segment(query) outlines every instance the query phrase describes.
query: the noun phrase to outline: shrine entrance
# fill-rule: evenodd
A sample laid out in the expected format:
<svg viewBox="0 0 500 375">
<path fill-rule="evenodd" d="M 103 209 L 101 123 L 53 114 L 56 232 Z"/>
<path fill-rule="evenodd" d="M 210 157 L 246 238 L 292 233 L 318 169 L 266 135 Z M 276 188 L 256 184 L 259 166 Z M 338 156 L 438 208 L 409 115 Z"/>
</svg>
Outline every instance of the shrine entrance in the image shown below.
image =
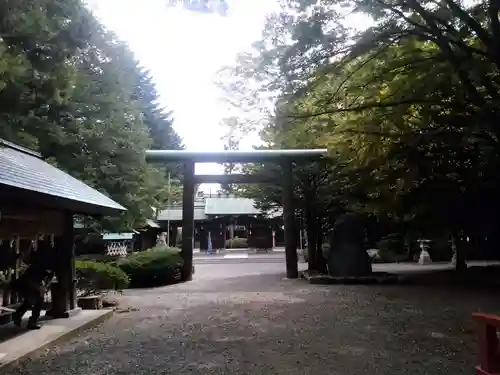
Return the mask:
<svg viewBox="0 0 500 375">
<path fill-rule="evenodd" d="M 285 150 L 224 151 L 216 152 L 196 152 L 181 150 L 146 150 L 146 162 L 158 164 L 162 163 L 179 162 L 184 164 L 183 177 L 182 224 L 182 239 L 181 252 L 184 262 L 182 276 L 183 281 L 192 280 L 193 264 L 194 230 L 194 210 L 195 188 L 196 184 L 205 183 L 221 183 L 225 184 L 232 183 L 263 183 L 268 182 L 264 176 L 239 174 L 223 175 L 195 175 L 195 163 L 275 163 L 281 165 L 283 192 L 283 214 L 285 237 L 286 272 L 287 278 L 298 278 L 298 260 L 294 209 L 293 204 L 293 182 L 292 167 L 294 162 L 319 160 L 327 155 L 327 149 L 289 149 Z"/>
<path fill-rule="evenodd" d="M 28 257 L 31 250 L 42 244 L 51 249 L 55 255 L 52 266 L 57 280 L 51 285 L 50 298 L 51 303 L 50 316 L 57 318 L 68 317 L 79 311 L 77 300 L 74 240 L 75 234 L 74 215 L 98 216 L 113 215 L 126 211 L 124 207 L 87 185 L 44 161 L 40 154 L 4 140 L 0 139 L 0 214 L 0 325 L 10 322 L 12 313 L 19 305 L 18 295 L 8 286 L 19 277 L 21 270 L 27 266 L 21 261 Z"/>
</svg>

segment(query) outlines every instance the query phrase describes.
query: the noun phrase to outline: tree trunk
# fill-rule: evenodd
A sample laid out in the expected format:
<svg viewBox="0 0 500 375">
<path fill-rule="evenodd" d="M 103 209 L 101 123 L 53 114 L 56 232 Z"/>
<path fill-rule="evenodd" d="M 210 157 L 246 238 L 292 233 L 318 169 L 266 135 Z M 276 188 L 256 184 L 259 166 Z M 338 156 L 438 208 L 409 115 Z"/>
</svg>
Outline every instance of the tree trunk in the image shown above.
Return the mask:
<svg viewBox="0 0 500 375">
<path fill-rule="evenodd" d="M 307 237 L 308 239 L 307 247 L 308 255 L 308 271 L 319 271 L 317 268 L 316 254 L 317 234 L 317 226 L 316 228 L 317 221 L 314 216 L 313 211 L 310 207 L 306 206 L 305 209 Z"/>
<path fill-rule="evenodd" d="M 317 271 L 321 274 L 327 274 L 328 272 L 326 260 L 323 254 L 323 245 L 322 247 L 323 241 L 322 243 L 323 237 L 323 233 L 320 220 L 318 220 L 316 229 L 317 227 L 316 235 L 317 233 L 316 244 L 316 265 L 315 267 Z"/>
<path fill-rule="evenodd" d="M 414 253 L 412 247 L 413 242 L 411 236 L 407 234 L 405 234 L 404 242 L 405 246 L 406 254 L 407 261 L 413 261 L 414 259 Z"/>
<path fill-rule="evenodd" d="M 461 271 L 467 268 L 464 251 L 464 244 L 462 239 L 459 233 L 456 232 L 451 234 L 451 238 L 455 267 L 456 271 Z"/>
</svg>

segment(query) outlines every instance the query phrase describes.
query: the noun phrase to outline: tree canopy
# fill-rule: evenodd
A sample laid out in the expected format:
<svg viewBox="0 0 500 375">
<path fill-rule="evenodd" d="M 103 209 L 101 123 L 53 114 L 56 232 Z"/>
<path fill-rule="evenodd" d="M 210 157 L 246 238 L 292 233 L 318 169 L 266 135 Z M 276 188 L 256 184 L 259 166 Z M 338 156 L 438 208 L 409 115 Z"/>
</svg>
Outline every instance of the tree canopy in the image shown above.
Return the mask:
<svg viewBox="0 0 500 375">
<path fill-rule="evenodd" d="M 38 151 L 49 161 L 124 205 L 129 210 L 121 218 L 100 221 L 106 229 L 123 230 L 140 227 L 152 214 L 152 207 L 160 207 L 165 201 L 166 172 L 145 163 L 144 151 L 149 148 L 181 149 L 182 141 L 172 126 L 173 114 L 162 106 L 151 75 L 138 64 L 130 50 L 99 22 L 81 0 L 48 0 L 22 1 L 2 0 L 0 4 L 0 137 Z M 175 179 L 178 168 L 173 165 L 170 169 Z"/>
<path fill-rule="evenodd" d="M 500 90 L 500 57 L 497 47 L 500 41 L 499 3 L 495 1 L 411 0 L 400 1 L 384 0 L 371 1 L 359 0 L 292 0 L 283 2 L 281 10 L 269 16 L 262 38 L 254 43 L 253 49 L 241 55 L 234 66 L 221 71 L 220 85 L 228 92 L 229 100 L 245 109 L 260 107 L 267 124 L 259 129 L 268 148 L 325 147 L 332 151 L 329 163 L 319 166 L 296 166 L 299 186 L 307 183 L 314 193 L 314 202 L 309 207 L 320 207 L 315 218 L 333 217 L 344 211 L 360 212 L 386 219 L 424 235 L 432 233 L 448 233 L 454 238 L 493 239 L 493 223 L 499 219 L 500 205 L 499 184 L 495 174 L 500 162 L 499 148 Z M 262 203 L 280 200 L 274 187 L 246 191 Z M 358 16 L 365 21 L 366 27 L 356 27 L 351 20 Z M 297 191 L 298 201 L 306 202 L 307 190 Z M 269 112 L 261 102 L 274 101 L 274 108 Z M 324 209 L 334 210 L 325 216 Z"/>
</svg>

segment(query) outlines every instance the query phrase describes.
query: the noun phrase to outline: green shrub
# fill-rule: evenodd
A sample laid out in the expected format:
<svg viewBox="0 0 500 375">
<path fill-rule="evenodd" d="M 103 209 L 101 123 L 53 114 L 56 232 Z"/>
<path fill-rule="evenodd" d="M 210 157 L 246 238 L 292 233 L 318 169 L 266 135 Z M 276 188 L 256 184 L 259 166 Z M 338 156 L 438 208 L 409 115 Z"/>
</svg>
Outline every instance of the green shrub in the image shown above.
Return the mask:
<svg viewBox="0 0 500 375">
<path fill-rule="evenodd" d="M 169 251 L 175 253 L 180 253 L 180 248 L 174 247 L 165 246 L 161 245 L 157 245 L 152 248 L 145 250 L 145 252 L 158 251 Z M 142 252 L 138 252 L 133 255 L 137 255 L 141 253 Z"/>
<path fill-rule="evenodd" d="M 77 261 L 92 261 L 102 263 L 115 264 L 117 260 L 121 258 L 122 257 L 116 256 L 111 256 L 104 254 L 83 254 L 76 257 Z"/>
<path fill-rule="evenodd" d="M 80 295 L 86 296 L 96 294 L 106 290 L 120 291 L 128 287 L 130 281 L 128 276 L 119 268 L 110 264 L 88 260 L 75 261 L 77 280 L 77 288 L 79 291 Z"/>
<path fill-rule="evenodd" d="M 380 240 L 376 245 L 376 247 L 379 251 L 377 257 L 377 262 L 382 263 L 389 263 L 400 262 L 406 260 L 408 256 L 406 251 L 405 246 L 402 235 L 398 233 L 392 233 L 385 237 Z"/>
<path fill-rule="evenodd" d="M 267 236 L 266 235 L 258 236 L 254 235 L 247 239 L 247 247 L 249 248 L 261 250 L 259 249 L 271 249 L 273 245 L 273 243 L 271 235 Z"/>
<path fill-rule="evenodd" d="M 226 240 L 225 245 L 226 248 L 231 248 L 235 249 L 238 248 L 246 248 L 248 247 L 248 243 L 246 238 L 244 238 L 234 237 L 231 241 L 231 239 Z"/>
<path fill-rule="evenodd" d="M 392 233 L 383 238 L 376 244 L 376 248 L 382 251 L 392 253 L 405 253 L 404 243 L 403 239 L 401 235 L 397 233 Z"/>
<path fill-rule="evenodd" d="M 428 252 L 433 262 L 450 261 L 453 256 L 453 251 L 451 247 L 451 244 L 449 240 L 446 236 L 442 236 L 434 239 L 430 244 Z"/>
<path fill-rule="evenodd" d="M 156 247 L 142 252 L 133 253 L 126 258 L 122 259 L 117 262 L 118 267 L 126 273 L 130 279 L 130 286 L 135 288 L 160 286 L 174 283 L 180 281 L 180 274 L 183 264 L 183 260 L 180 254 L 180 250 L 176 248 L 160 247 Z"/>
<path fill-rule="evenodd" d="M 322 250 L 322 254 L 324 259 L 327 260 L 329 256 L 330 247 L 329 243 L 322 243 L 322 247 L 321 245 Z M 308 262 L 308 250 L 307 246 L 303 248 L 303 252 L 302 252 L 304 259 L 305 262 Z"/>
</svg>

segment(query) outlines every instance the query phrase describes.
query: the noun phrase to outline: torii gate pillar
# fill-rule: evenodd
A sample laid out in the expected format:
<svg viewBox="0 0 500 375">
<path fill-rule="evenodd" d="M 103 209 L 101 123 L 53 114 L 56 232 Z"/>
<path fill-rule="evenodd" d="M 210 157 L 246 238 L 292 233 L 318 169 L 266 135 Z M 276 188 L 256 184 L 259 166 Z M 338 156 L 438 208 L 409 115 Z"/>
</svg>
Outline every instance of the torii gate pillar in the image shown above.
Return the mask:
<svg viewBox="0 0 500 375">
<path fill-rule="evenodd" d="M 286 267 L 286 277 L 290 279 L 298 278 L 298 262 L 297 247 L 295 227 L 295 219 L 293 203 L 293 184 L 292 161 L 287 160 L 281 163 L 281 165 L 283 176 L 283 211 L 284 229 L 285 245 Z"/>
<path fill-rule="evenodd" d="M 193 265 L 194 231 L 194 212 L 195 178 L 195 165 L 194 161 L 186 161 L 184 164 L 183 189 L 182 208 L 182 239 L 181 254 L 184 262 L 182 272 L 182 281 L 192 281 Z"/>
<path fill-rule="evenodd" d="M 146 150 L 146 161 L 152 163 L 162 163 L 177 162 L 184 163 L 183 217 L 182 218 L 182 247 L 181 252 L 184 262 L 182 277 L 184 281 L 192 280 L 193 267 L 194 227 L 194 193 L 195 184 L 201 182 L 199 177 L 196 181 L 194 173 L 195 162 L 232 163 L 280 163 L 283 171 L 283 212 L 285 232 L 286 266 L 286 277 L 291 278 L 298 278 L 298 262 L 293 199 L 293 185 L 292 162 L 297 161 L 306 161 L 319 160 L 327 155 L 328 149 L 316 149 L 304 150 L 287 149 L 283 150 L 224 151 L 216 152 L 199 152 L 184 150 Z M 244 176 L 237 181 L 243 183 L 253 180 L 252 176 Z M 226 178 L 225 182 L 230 181 Z"/>
</svg>

